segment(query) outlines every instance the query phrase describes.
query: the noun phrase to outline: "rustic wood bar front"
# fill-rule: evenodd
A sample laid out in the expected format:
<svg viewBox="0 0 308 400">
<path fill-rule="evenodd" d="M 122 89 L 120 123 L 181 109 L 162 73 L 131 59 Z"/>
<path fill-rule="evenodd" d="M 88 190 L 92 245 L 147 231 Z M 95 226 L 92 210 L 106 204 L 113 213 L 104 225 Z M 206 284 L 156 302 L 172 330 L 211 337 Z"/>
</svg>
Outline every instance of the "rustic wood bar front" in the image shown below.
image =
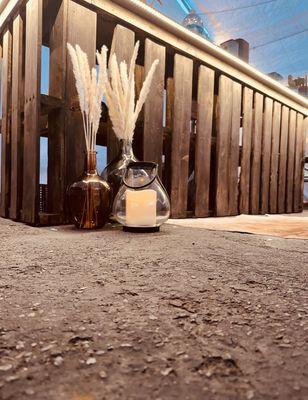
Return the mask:
<svg viewBox="0 0 308 400">
<path fill-rule="evenodd" d="M 172 218 L 238 215 L 242 213 L 255 214 L 301 212 L 303 208 L 303 192 L 305 147 L 308 124 L 308 101 L 210 42 L 189 31 L 138 0 L 10 0 L 4 2 L 0 11 L 0 54 L 2 58 L 1 189 L 0 216 L 33 225 L 49 225 L 67 223 L 66 187 L 82 174 L 85 148 L 82 123 L 72 69 L 66 46 L 67 42 L 79 45 L 87 53 L 91 67 L 95 65 L 95 51 L 105 45 L 121 60 L 128 61 L 136 40 L 141 43 L 136 72 L 136 87 L 156 58 L 160 61 L 151 91 L 137 125 L 134 146 L 135 153 L 139 158 L 158 163 L 160 175 L 171 197 Z M 118 145 L 106 110 L 102 115 L 97 142 L 101 146 L 105 146 L 109 160 L 117 154 Z M 47 184 L 40 184 L 40 141 L 42 137 L 48 138 L 48 161 Z M 43 46 L 49 50 L 49 93 L 42 94 L 41 87 Z"/>
</svg>

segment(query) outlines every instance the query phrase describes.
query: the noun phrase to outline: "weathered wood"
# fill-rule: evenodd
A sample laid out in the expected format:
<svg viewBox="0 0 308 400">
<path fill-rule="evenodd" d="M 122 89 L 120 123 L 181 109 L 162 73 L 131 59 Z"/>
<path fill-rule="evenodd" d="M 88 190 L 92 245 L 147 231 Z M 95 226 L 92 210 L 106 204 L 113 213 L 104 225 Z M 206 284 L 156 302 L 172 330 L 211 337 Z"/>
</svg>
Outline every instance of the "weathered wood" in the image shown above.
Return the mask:
<svg viewBox="0 0 308 400">
<path fill-rule="evenodd" d="M 295 150 L 296 128 L 296 111 L 290 109 L 289 122 L 288 148 L 287 157 L 287 183 L 286 188 L 287 192 L 286 197 L 286 208 L 288 213 L 291 213 L 293 210 L 293 198 L 294 186 L 293 188 L 294 180 L 294 172 Z"/>
<path fill-rule="evenodd" d="M 219 92 L 217 112 L 217 133 L 216 156 L 216 216 L 226 216 L 229 212 L 229 160 L 230 142 L 232 123 L 232 91 L 233 83 L 231 79 L 223 75 L 219 78 Z"/>
<path fill-rule="evenodd" d="M 308 117 L 306 117 L 303 122 L 303 139 L 302 158 L 302 174 L 301 178 L 300 201 L 300 205 L 303 210 L 304 207 L 304 188 L 305 168 L 305 164 L 307 160 L 308 156 Z"/>
<path fill-rule="evenodd" d="M 302 205 L 301 201 L 302 197 L 301 190 L 302 186 L 301 182 L 302 178 L 303 158 L 304 158 L 303 149 L 303 139 L 304 139 L 303 135 L 304 127 L 303 128 L 304 122 L 303 115 L 299 113 L 297 114 L 296 129 L 295 151 L 294 172 L 294 182 L 293 205 L 293 212 L 302 212 Z"/>
<path fill-rule="evenodd" d="M 173 218 L 182 218 L 186 216 L 187 206 L 188 184 L 189 151 L 190 139 L 190 128 L 192 100 L 192 85 L 193 61 L 176 53 L 174 61 L 174 110 L 173 121 L 172 144 L 172 159 L 171 206 L 171 213 Z"/>
<path fill-rule="evenodd" d="M 239 177 L 239 142 L 241 119 L 241 109 L 242 91 L 242 87 L 239 83 L 233 82 L 232 93 L 232 125 L 231 130 L 230 145 L 229 168 L 229 211 L 228 215 L 238 215 L 239 209 L 238 203 L 239 195 L 239 183 L 238 185 Z"/>
<path fill-rule="evenodd" d="M 111 49 L 110 56 L 115 53 L 117 57 L 118 62 L 125 61 L 129 66 L 131 58 L 135 43 L 135 33 L 131 30 L 123 26 L 117 25 L 114 31 Z M 108 162 L 112 161 L 117 155 L 119 150 L 119 142 L 114 133 L 112 129 L 111 123 L 109 123 L 109 128 L 107 134 L 107 158 Z"/>
<path fill-rule="evenodd" d="M 42 0 L 29 0 L 26 6 L 26 30 L 25 79 L 24 132 L 24 158 L 23 181 L 23 198 L 22 217 L 24 222 L 35 225 L 38 221 L 39 201 L 39 177 L 40 155 L 40 133 L 39 129 L 40 103 L 41 62 L 42 28 Z"/>
<path fill-rule="evenodd" d="M 67 58 L 67 50 L 66 45 L 67 41 L 68 13 L 68 0 L 57 0 L 56 4 L 52 7 L 56 7 L 56 11 L 50 35 L 50 60 L 49 83 L 49 97 L 42 97 L 42 112 L 48 112 L 48 197 L 47 203 L 49 212 L 61 215 L 62 223 L 65 219 L 65 196 L 67 183 L 65 158 L 67 153 L 65 147 L 66 125 L 66 115 L 72 115 L 65 109 L 66 90 Z M 40 222 L 42 225 L 42 219 L 40 216 Z M 77 132 L 81 135 L 80 130 Z M 73 88 L 70 87 L 72 93 Z M 70 135 L 75 133 L 67 133 Z M 68 102 L 71 100 L 67 98 Z"/>
<path fill-rule="evenodd" d="M 163 178 L 163 182 L 166 189 L 169 194 L 171 194 L 171 177 L 172 173 L 171 166 L 172 150 L 172 146 L 171 133 L 173 129 L 174 102 L 174 81 L 172 77 L 167 78 L 166 91 L 166 124 L 165 131 L 166 133 L 164 137 L 164 159 Z"/>
<path fill-rule="evenodd" d="M 285 106 L 282 107 L 281 130 L 280 144 L 279 155 L 280 153 L 279 160 L 278 185 L 278 213 L 282 213 L 286 212 L 286 186 L 287 164 L 288 137 L 289 113 L 289 108 Z"/>
<path fill-rule="evenodd" d="M 269 212 L 269 201 L 270 179 L 270 171 L 271 149 L 272 126 L 273 118 L 273 100 L 267 97 L 265 99 L 265 106 L 263 118 L 262 150 L 261 175 L 261 213 L 265 214 Z"/>
<path fill-rule="evenodd" d="M 255 93 L 254 103 L 253 122 L 252 145 L 251 173 L 250 204 L 250 212 L 253 214 L 259 214 L 260 206 L 260 195 L 261 173 L 261 160 L 262 138 L 263 114 L 263 96 L 259 93 Z"/>
<path fill-rule="evenodd" d="M 209 202 L 210 180 L 211 152 L 211 143 L 213 119 L 214 99 L 214 85 L 215 71 L 204 66 L 200 66 L 199 69 L 198 92 L 197 115 L 197 129 L 195 151 L 195 183 L 196 187 L 195 214 L 196 217 L 204 217 L 209 215 Z"/>
<path fill-rule="evenodd" d="M 12 126 L 11 133 L 12 137 L 11 144 L 11 187 L 10 214 L 10 218 L 17 221 L 20 217 L 20 213 L 22 205 L 23 175 L 23 140 L 22 119 L 21 114 L 23 110 L 24 97 L 23 64 L 23 18 L 18 14 L 13 21 L 13 47 L 12 70 Z"/>
<path fill-rule="evenodd" d="M 67 104 L 65 120 L 66 120 L 65 156 L 66 160 L 66 176 L 68 185 L 80 177 L 84 169 L 84 162 L 85 142 L 82 119 L 79 104 L 78 97 L 75 85 L 75 78 L 73 73 L 72 64 L 68 52 L 66 52 L 67 61 L 67 68 L 65 94 Z M 95 66 L 96 36 L 96 29 L 97 15 L 91 10 L 70 0 L 68 4 L 67 29 L 67 41 L 73 45 L 78 44 L 87 55 L 90 67 Z"/>
<path fill-rule="evenodd" d="M 10 153 L 11 139 L 11 95 L 12 73 L 12 34 L 10 29 L 8 27 L 3 36 L 3 53 L 2 76 L 2 127 L 1 164 L 1 204 L 0 215 L 3 217 L 9 217 L 10 193 L 10 187 L 11 157 Z"/>
<path fill-rule="evenodd" d="M 272 134 L 271 149 L 271 168 L 270 181 L 269 206 L 269 210 L 271 214 L 277 213 L 278 189 L 278 178 L 279 156 L 280 135 L 281 123 L 281 104 L 277 102 L 274 103 L 273 116 Z"/>
<path fill-rule="evenodd" d="M 242 152 L 241 163 L 240 186 L 240 204 L 239 209 L 241 214 L 249 214 L 249 204 L 250 182 L 250 164 L 251 154 L 252 132 L 252 125 L 253 117 L 252 113 L 253 105 L 253 91 L 245 86 L 244 90 L 243 101 L 243 116 L 242 139 Z"/>
<path fill-rule="evenodd" d="M 162 171 L 163 141 L 163 111 L 164 93 L 165 71 L 165 65 L 166 51 L 165 47 L 161 46 L 146 38 L 145 45 L 145 75 L 147 75 L 151 67 L 153 62 L 157 59 L 159 63 L 155 72 L 152 83 L 151 90 L 146 101 L 144 109 L 144 121 L 143 144 L 143 159 L 155 162 L 159 165 L 159 174 L 161 177 Z"/>
</svg>

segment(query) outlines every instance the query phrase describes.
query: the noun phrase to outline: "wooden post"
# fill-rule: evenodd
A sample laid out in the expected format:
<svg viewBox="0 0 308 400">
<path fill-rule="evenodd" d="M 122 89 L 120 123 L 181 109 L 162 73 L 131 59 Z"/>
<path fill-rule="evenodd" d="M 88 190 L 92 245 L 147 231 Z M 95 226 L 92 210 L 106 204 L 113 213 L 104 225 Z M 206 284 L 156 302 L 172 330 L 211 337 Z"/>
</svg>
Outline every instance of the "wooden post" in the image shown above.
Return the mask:
<svg viewBox="0 0 308 400">
<path fill-rule="evenodd" d="M 233 82 L 232 87 L 232 102 L 231 123 L 230 142 L 229 165 L 229 179 L 228 194 L 229 210 L 228 215 L 238 215 L 239 211 L 239 204 L 238 200 L 239 196 L 239 187 L 238 183 L 239 169 L 239 141 L 241 118 L 242 91 L 242 87 L 238 82 Z"/>
<path fill-rule="evenodd" d="M 270 179 L 270 171 L 271 149 L 272 126 L 273 118 L 273 100 L 267 97 L 266 96 L 265 103 L 265 108 L 263 118 L 263 125 L 262 148 L 261 176 L 261 213 L 265 214 L 269 212 L 269 201 Z"/>
<path fill-rule="evenodd" d="M 172 161 L 171 165 L 172 171 L 171 194 L 171 213 L 173 218 L 182 218 L 186 217 L 187 206 L 188 186 L 189 147 L 190 143 L 190 130 L 192 102 L 192 93 L 193 61 L 190 59 L 176 53 L 174 63 L 174 105 L 172 141 Z"/>
<path fill-rule="evenodd" d="M 117 62 L 126 61 L 129 67 L 135 43 L 135 36 L 134 32 L 120 25 L 117 25 L 114 31 L 110 55 L 111 56 L 114 52 L 117 56 Z M 108 162 L 112 161 L 117 155 L 119 150 L 119 142 L 114 133 L 110 122 L 109 120 L 109 124 L 107 134 L 107 158 Z"/>
<path fill-rule="evenodd" d="M 41 57 L 42 35 L 42 0 L 29 0 L 26 5 L 26 36 L 25 75 L 24 136 L 24 158 L 23 181 L 23 203 L 22 218 L 25 223 L 34 224 L 38 223 L 39 201 L 39 176 L 40 154 L 40 126 L 39 122 L 40 114 L 40 95 L 41 73 Z"/>
<path fill-rule="evenodd" d="M 254 109 L 253 116 L 253 123 L 252 146 L 251 175 L 250 202 L 250 212 L 253 214 L 258 214 L 260 209 L 260 196 L 261 174 L 261 160 L 262 138 L 263 114 L 263 96 L 259 93 L 255 93 Z"/>
<path fill-rule="evenodd" d="M 196 193 L 195 216 L 198 217 L 205 217 L 209 215 L 209 201 L 210 179 L 211 155 L 211 143 L 213 123 L 214 95 L 214 83 L 215 71 L 204 66 L 199 66 L 198 93 L 197 126 L 197 131 L 195 151 L 195 175 Z"/>
<path fill-rule="evenodd" d="M 286 187 L 287 165 L 287 150 L 288 144 L 289 112 L 289 108 L 283 105 L 282 109 L 281 132 L 280 148 L 279 153 L 280 153 L 279 162 L 278 190 L 278 213 L 282 213 L 286 212 Z"/>
<path fill-rule="evenodd" d="M 252 123 L 253 91 L 245 86 L 244 90 L 243 105 L 243 117 L 242 140 L 242 151 L 241 164 L 240 187 L 240 204 L 239 209 L 240 213 L 245 214 L 249 214 L 249 204 L 250 182 L 250 164 L 251 154 L 252 132 Z"/>
<path fill-rule="evenodd" d="M 3 54 L 2 77 L 2 124 L 1 131 L 2 135 L 1 158 L 2 167 L 1 168 L 1 206 L 0 215 L 3 217 L 9 217 L 10 193 L 10 188 L 11 158 L 10 154 L 11 138 L 11 95 L 12 73 L 12 36 L 11 29 L 7 28 L 3 36 Z"/>
<path fill-rule="evenodd" d="M 143 144 L 143 159 L 157 163 L 159 167 L 159 174 L 161 177 L 162 171 L 163 139 L 163 109 L 164 93 L 165 71 L 165 47 L 159 45 L 146 38 L 145 45 L 145 76 L 147 75 L 154 61 L 158 58 L 159 62 L 153 78 L 151 89 L 145 104 L 144 111 L 144 121 Z"/>
<path fill-rule="evenodd" d="M 286 204 L 287 212 L 290 213 L 293 211 L 293 203 L 294 181 L 294 172 L 295 150 L 296 128 L 296 113 L 294 110 L 290 110 L 289 127 L 288 153 L 287 166 L 287 185 Z"/>
<path fill-rule="evenodd" d="M 303 136 L 304 128 L 304 123 L 303 114 L 297 113 L 296 131 L 295 152 L 294 175 L 294 182 L 293 205 L 293 212 L 302 212 L 302 196 L 301 192 L 302 184 L 301 182 L 302 178 L 303 158 L 304 156 L 303 151 L 304 145 L 303 147 L 304 134 Z"/>
<path fill-rule="evenodd" d="M 65 195 L 67 182 L 65 174 L 65 117 L 68 112 L 64 106 L 49 113 L 48 118 L 48 212 L 54 214 L 58 214 L 59 222 L 64 221 L 65 205 Z M 66 96 L 67 53 L 67 47 L 68 5 L 68 0 L 59 0 L 57 6 L 57 12 L 52 27 L 50 35 L 50 67 L 49 94 L 57 98 L 65 100 Z"/>
<path fill-rule="evenodd" d="M 85 149 L 85 142 L 82 119 L 72 66 L 68 52 L 66 52 L 67 62 L 66 87 L 65 89 L 67 105 L 65 118 L 66 122 L 65 129 L 66 129 L 65 144 L 66 169 L 67 185 L 80 177 L 84 169 Z M 97 16 L 95 12 L 71 0 L 68 1 L 67 31 L 67 41 L 74 46 L 78 44 L 81 48 L 88 56 L 90 68 L 95 65 L 96 37 L 96 28 Z"/>
<path fill-rule="evenodd" d="M 17 221 L 20 217 L 20 213 L 22 205 L 23 175 L 23 135 L 21 115 L 23 110 L 24 96 L 23 65 L 24 61 L 23 36 L 23 21 L 21 15 L 18 14 L 14 19 L 13 24 L 13 48 L 12 71 L 12 124 L 11 165 L 11 191 L 10 214 L 10 218 Z"/>
<path fill-rule="evenodd" d="M 281 104 L 277 102 L 274 103 L 273 122 L 272 130 L 271 153 L 270 182 L 269 205 L 269 210 L 271 214 L 277 213 L 278 189 L 278 178 L 279 156 L 280 135 L 281 123 Z"/>
</svg>

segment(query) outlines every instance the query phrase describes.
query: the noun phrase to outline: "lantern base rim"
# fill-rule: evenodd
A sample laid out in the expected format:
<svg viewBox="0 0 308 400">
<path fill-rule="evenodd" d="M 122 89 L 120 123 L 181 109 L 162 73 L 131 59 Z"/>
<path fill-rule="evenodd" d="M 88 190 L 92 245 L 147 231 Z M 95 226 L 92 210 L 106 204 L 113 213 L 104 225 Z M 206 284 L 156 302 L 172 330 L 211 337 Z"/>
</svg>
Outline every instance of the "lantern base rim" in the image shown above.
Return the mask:
<svg viewBox="0 0 308 400">
<path fill-rule="evenodd" d="M 124 232 L 141 233 L 153 233 L 158 232 L 160 231 L 160 227 L 135 227 L 123 226 L 123 230 Z"/>
</svg>

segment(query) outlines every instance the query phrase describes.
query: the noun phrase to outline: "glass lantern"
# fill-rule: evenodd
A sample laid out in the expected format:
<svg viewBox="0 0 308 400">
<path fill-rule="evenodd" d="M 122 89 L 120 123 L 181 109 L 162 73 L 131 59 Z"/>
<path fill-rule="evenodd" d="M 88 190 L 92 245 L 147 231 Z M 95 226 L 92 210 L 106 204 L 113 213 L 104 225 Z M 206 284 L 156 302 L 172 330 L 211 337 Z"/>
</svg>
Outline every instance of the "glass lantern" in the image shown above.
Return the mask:
<svg viewBox="0 0 308 400">
<path fill-rule="evenodd" d="M 168 195 L 157 174 L 157 164 L 150 162 L 131 162 L 127 167 L 119 190 L 115 198 L 113 208 L 113 213 L 116 220 L 123 225 L 125 231 L 153 232 L 157 232 L 162 224 L 167 221 L 170 215 L 170 201 Z"/>
</svg>

